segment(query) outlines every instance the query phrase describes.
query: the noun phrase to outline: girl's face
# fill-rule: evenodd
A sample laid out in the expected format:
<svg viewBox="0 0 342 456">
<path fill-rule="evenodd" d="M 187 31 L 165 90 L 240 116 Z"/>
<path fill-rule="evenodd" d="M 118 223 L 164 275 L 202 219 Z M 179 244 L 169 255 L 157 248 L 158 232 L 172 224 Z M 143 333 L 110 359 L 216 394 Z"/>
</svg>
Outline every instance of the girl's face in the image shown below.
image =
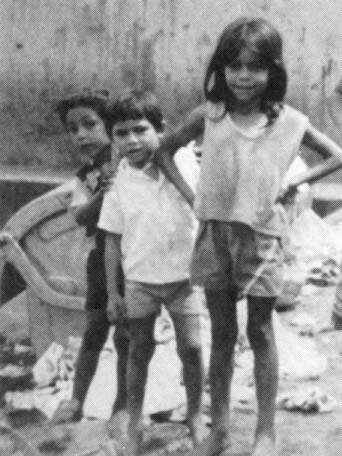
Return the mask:
<svg viewBox="0 0 342 456">
<path fill-rule="evenodd" d="M 78 106 L 68 111 L 66 118 L 66 127 L 73 144 L 78 147 L 80 154 L 80 158 L 83 163 L 90 162 L 103 147 L 110 143 L 110 140 L 106 131 L 104 122 L 97 112 L 90 107 Z"/>
<path fill-rule="evenodd" d="M 269 70 L 261 60 L 257 53 L 252 50 L 246 48 L 241 50 L 239 55 L 225 67 L 225 82 L 239 104 L 246 105 L 256 105 L 260 102 L 268 84 L 269 74 Z"/>
</svg>

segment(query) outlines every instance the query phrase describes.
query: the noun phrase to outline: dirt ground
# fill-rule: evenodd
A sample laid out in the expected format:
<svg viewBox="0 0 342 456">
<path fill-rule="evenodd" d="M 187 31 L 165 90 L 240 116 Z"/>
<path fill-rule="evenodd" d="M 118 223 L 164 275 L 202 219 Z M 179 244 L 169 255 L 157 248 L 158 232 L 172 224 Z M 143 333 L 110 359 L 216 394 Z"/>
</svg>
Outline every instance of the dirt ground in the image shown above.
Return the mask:
<svg viewBox="0 0 342 456">
<path fill-rule="evenodd" d="M 282 380 L 280 384 L 280 391 L 288 390 L 294 387 L 316 386 L 334 398 L 337 402 L 332 412 L 323 414 L 295 412 L 282 410 L 277 411 L 277 420 L 279 456 L 302 456 L 306 455 L 325 456 L 337 456 L 342 455 L 342 331 L 319 331 L 319 328 L 326 326 L 329 322 L 334 291 L 334 286 L 324 288 L 316 288 L 313 295 L 303 297 L 298 305 L 293 310 L 280 313 L 281 320 L 286 326 L 297 315 L 304 312 L 315 318 L 317 324 L 313 331 L 313 335 L 304 337 L 315 337 L 320 351 L 328 357 L 328 367 L 321 377 L 316 380 L 301 382 Z M 62 425 L 51 428 L 42 414 L 35 412 L 18 412 L 7 416 L 12 427 L 24 440 L 40 450 L 40 454 L 50 456 L 54 455 L 75 456 L 82 453 L 83 449 L 93 447 L 94 451 L 83 454 L 96 455 L 104 455 L 96 449 L 100 443 L 108 439 L 106 423 L 101 421 L 91 421 L 69 425 Z M 144 454 L 150 456 L 166 454 L 175 455 L 186 455 L 189 451 L 189 439 L 186 428 L 183 424 L 166 422 L 162 423 L 154 423 L 147 425 L 144 435 Z M 254 402 L 235 407 L 232 416 L 232 435 L 233 445 L 229 454 L 233 456 L 248 456 L 250 453 L 256 416 Z M 24 337 L 26 329 L 24 313 L 3 317 L 0 324 L 0 332 L 9 327 L 13 337 Z M 293 357 L 297 356 L 294 349 Z M 0 412 L 5 413 L 4 407 Z"/>
</svg>

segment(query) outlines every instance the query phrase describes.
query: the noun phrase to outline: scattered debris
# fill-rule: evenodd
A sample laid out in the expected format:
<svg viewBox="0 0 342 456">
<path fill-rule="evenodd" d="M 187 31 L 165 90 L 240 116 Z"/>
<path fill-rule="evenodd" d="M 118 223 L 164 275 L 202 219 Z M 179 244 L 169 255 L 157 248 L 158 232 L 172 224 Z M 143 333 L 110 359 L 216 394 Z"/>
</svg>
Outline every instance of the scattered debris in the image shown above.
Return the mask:
<svg viewBox="0 0 342 456">
<path fill-rule="evenodd" d="M 298 267 L 308 270 L 307 268 L 311 269 L 311 263 L 315 261 L 320 261 L 333 260 L 338 262 L 342 254 L 341 224 L 332 225 L 328 223 L 320 217 L 311 209 L 307 209 L 298 216 L 293 222 L 289 231 L 289 237 L 287 249 L 291 251 L 296 259 Z"/>
<path fill-rule="evenodd" d="M 290 324 L 293 326 L 303 327 L 303 326 L 315 328 L 317 324 L 316 320 L 310 315 L 306 313 L 302 312 L 301 312 L 291 319 Z"/>
<path fill-rule="evenodd" d="M 0 425 L 0 452 L 1 456 L 40 456 L 39 451 L 35 448 L 21 436 L 19 432 L 15 431 L 10 427 L 2 423 Z"/>
<path fill-rule="evenodd" d="M 278 396 L 277 403 L 278 407 L 284 409 L 292 411 L 301 411 L 305 413 L 327 413 L 332 411 L 337 404 L 337 401 L 317 387 L 307 387 L 309 388 L 294 391 L 292 392 L 285 392 Z"/>
<path fill-rule="evenodd" d="M 7 391 L 21 390 L 33 387 L 33 378 L 31 369 L 35 359 L 35 357 L 31 347 L 21 343 L 14 343 L 8 340 L 4 335 L 0 334 L 1 338 L 0 343 L 0 395 Z"/>
<path fill-rule="evenodd" d="M 277 312 L 273 312 L 273 325 L 278 352 L 280 376 L 287 379 L 298 380 L 317 379 L 325 370 L 327 366 L 327 358 L 318 351 L 316 340 L 300 337 L 292 330 L 284 326 Z M 252 350 L 247 350 L 244 346 L 243 350 L 238 350 L 235 355 L 236 370 L 235 368 L 234 378 L 239 376 L 239 383 L 248 385 L 248 381 L 253 380 L 253 366 L 254 364 Z M 240 335 L 239 340 L 246 330 L 247 314 L 245 299 L 238 303 L 238 315 Z"/>
<path fill-rule="evenodd" d="M 320 292 L 320 288 L 312 284 L 305 284 L 301 289 L 300 293 L 300 297 L 306 297 L 313 296 L 319 293 Z"/>
<path fill-rule="evenodd" d="M 306 280 L 308 284 L 313 284 L 319 287 L 334 286 L 337 284 L 339 275 L 339 266 L 335 259 L 330 258 L 320 262 L 316 265 L 311 268 L 308 274 L 307 280 Z"/>
</svg>

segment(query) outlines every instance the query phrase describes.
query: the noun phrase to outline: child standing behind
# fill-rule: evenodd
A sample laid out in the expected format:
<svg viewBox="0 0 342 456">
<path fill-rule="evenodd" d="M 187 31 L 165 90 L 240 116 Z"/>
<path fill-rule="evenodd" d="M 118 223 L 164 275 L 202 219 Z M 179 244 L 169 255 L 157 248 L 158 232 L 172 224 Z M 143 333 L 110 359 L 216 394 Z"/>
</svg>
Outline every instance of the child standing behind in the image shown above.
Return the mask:
<svg viewBox="0 0 342 456">
<path fill-rule="evenodd" d="M 83 405 L 91 382 L 95 374 L 101 350 L 108 336 L 110 324 L 107 317 L 107 297 L 104 264 L 104 235 L 96 227 L 105 191 L 109 188 L 111 179 L 118 164 L 111 150 L 111 142 L 107 131 L 106 110 L 108 95 L 97 91 L 85 90 L 80 93 L 60 101 L 57 108 L 61 120 L 66 129 L 73 144 L 77 147 L 83 167 L 77 173 L 77 181 L 70 208 L 77 222 L 86 228 L 88 236 L 95 236 L 95 248 L 90 252 L 87 262 L 87 279 L 86 312 L 87 324 L 76 366 L 72 400 L 61 403 L 52 420 L 57 423 L 77 420 L 81 418 Z M 126 408 L 126 368 L 128 352 L 128 335 L 124 327 L 120 326 L 116 329 L 114 340 L 118 355 L 117 374 L 118 387 L 116 400 L 113 409 L 113 414 Z M 123 295 L 123 276 L 118 275 L 118 291 Z"/>
<path fill-rule="evenodd" d="M 313 127 L 302 113 L 282 103 L 286 92 L 287 78 L 282 56 L 282 40 L 277 30 L 265 20 L 241 18 L 228 25 L 221 35 L 208 67 L 204 84 L 206 104 L 196 109 L 182 128 L 172 136 L 165 139 L 164 145 L 157 153 L 157 158 L 164 172 L 192 205 L 194 197 L 191 190 L 182 178 L 172 160 L 172 154 L 181 146 L 204 133 L 203 149 L 199 187 L 195 202 L 195 211 L 200 223 L 192 261 L 192 277 L 194 283 L 204 286 L 212 324 L 212 347 L 210 376 L 212 407 L 212 430 L 207 443 L 206 455 L 224 454 L 230 444 L 229 407 L 233 365 L 234 348 L 237 337 L 236 301 L 239 293 L 247 294 L 248 305 L 248 324 L 247 331 L 255 362 L 255 377 L 258 413 L 253 456 L 272 456 L 276 455 L 275 404 L 278 382 L 278 360 L 272 324 L 272 310 L 282 285 L 282 253 L 280 240 L 286 227 L 285 210 L 277 201 L 281 191 L 282 180 L 302 144 L 318 152 L 324 157 L 334 155 L 342 161 L 342 150 L 333 142 Z"/>
<path fill-rule="evenodd" d="M 112 188 L 105 196 L 98 227 L 106 231 L 106 266 L 109 302 L 115 320 L 123 308 L 129 321 L 130 339 L 127 382 L 128 410 L 130 416 L 128 454 L 132 456 L 138 453 L 142 435 L 142 409 L 149 362 L 153 354 L 155 345 L 153 334 L 155 320 L 160 310 L 161 304 L 165 304 L 171 315 L 175 328 L 178 353 L 183 364 L 188 406 L 187 421 L 195 444 L 202 440 L 203 434 L 201 411 L 203 376 L 200 330 L 201 295 L 189 285 L 189 265 L 193 246 L 195 221 L 191 210 L 173 185 L 168 182 L 154 163 L 154 151 L 159 145 L 163 127 L 162 114 L 153 96 L 147 93 L 140 95 L 132 92 L 119 98 L 108 113 L 111 122 L 113 143 L 124 158 Z M 118 269 L 122 259 L 125 278 L 125 296 L 123 301 L 117 286 Z"/>
</svg>

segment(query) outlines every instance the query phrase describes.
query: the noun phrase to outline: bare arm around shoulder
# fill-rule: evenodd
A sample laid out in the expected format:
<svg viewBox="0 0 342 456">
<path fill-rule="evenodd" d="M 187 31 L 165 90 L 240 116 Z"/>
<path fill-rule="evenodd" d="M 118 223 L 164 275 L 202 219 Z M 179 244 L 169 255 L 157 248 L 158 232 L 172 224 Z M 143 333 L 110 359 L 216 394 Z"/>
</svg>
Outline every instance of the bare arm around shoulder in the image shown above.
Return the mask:
<svg viewBox="0 0 342 456">
<path fill-rule="evenodd" d="M 119 272 L 122 259 L 121 246 L 121 240 L 122 236 L 119 234 L 108 233 L 107 231 L 105 241 L 105 264 L 107 287 L 108 298 L 107 311 L 107 315 L 110 322 L 114 323 L 123 318 L 125 312 L 124 309 L 124 301 L 122 296 L 120 295 L 118 286 L 119 282 Z"/>
<path fill-rule="evenodd" d="M 78 206 L 72 207 L 71 206 L 70 210 L 74 217 L 77 223 L 82 226 L 86 225 L 92 221 L 96 220 L 98 218 L 101 208 L 103 200 L 103 196 L 104 192 L 100 190 L 93 195 L 91 197 L 87 202 Z"/>
<path fill-rule="evenodd" d="M 78 224 L 83 226 L 88 224 L 97 219 L 99 215 L 102 206 L 103 198 L 104 193 L 110 189 L 112 185 L 113 180 L 117 171 L 120 161 L 120 157 L 116 155 L 112 159 L 112 161 L 103 163 L 100 167 L 96 168 L 99 170 L 101 178 L 100 182 L 101 182 L 100 188 L 91 196 L 87 202 L 78 206 L 72 207 L 70 209 Z"/>
<path fill-rule="evenodd" d="M 192 206 L 194 201 L 194 196 L 193 192 L 178 170 L 173 157 L 179 148 L 184 146 L 202 134 L 204 130 L 204 118 L 205 112 L 204 105 L 200 105 L 189 114 L 184 124 L 176 129 L 176 131 L 161 140 L 161 145 L 156 152 L 155 158 L 158 165 L 165 175 L 175 186 L 180 192 L 189 204 Z"/>
</svg>

